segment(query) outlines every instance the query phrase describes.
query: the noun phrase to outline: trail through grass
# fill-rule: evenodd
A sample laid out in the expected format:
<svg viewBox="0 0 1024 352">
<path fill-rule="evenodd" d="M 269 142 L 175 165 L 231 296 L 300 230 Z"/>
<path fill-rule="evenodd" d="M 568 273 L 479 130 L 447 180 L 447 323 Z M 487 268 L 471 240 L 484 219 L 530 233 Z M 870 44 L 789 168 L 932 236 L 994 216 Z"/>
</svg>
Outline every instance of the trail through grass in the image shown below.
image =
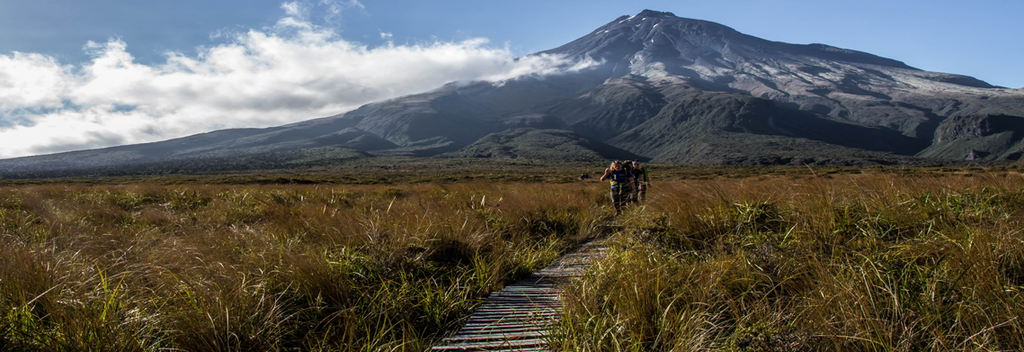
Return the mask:
<svg viewBox="0 0 1024 352">
<path fill-rule="evenodd" d="M 421 351 L 455 330 L 487 294 L 546 265 L 577 243 L 604 235 L 612 213 L 605 185 L 592 181 L 568 183 L 481 183 L 362 185 L 28 185 L 0 187 L 0 350 L 79 351 L 285 351 Z M 565 351 L 673 350 L 789 351 L 1024 350 L 1021 291 L 1024 284 L 1024 178 L 1013 170 L 881 171 L 835 173 L 818 170 L 814 174 L 790 172 L 655 179 L 647 204 L 631 207 L 618 219 L 607 256 L 566 290 L 565 314 L 552 343 Z"/>
</svg>

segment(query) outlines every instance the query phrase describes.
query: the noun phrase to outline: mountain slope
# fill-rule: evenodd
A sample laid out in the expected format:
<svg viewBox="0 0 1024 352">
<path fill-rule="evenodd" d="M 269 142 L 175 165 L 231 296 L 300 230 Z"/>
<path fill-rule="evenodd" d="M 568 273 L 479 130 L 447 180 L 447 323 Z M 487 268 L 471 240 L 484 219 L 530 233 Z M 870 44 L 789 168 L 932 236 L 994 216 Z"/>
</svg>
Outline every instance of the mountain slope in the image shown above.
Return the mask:
<svg viewBox="0 0 1024 352">
<path fill-rule="evenodd" d="M 361 150 L 391 149 L 394 145 L 374 135 L 348 127 L 318 136 L 317 130 L 331 131 L 349 124 L 330 119 L 324 121 L 308 123 L 287 127 L 278 127 L 263 129 L 231 129 L 200 134 L 166 141 L 108 148 L 68 152 L 56 154 L 0 160 L 0 170 L 7 173 L 82 170 L 124 167 L 131 165 L 149 165 L 161 169 L 173 169 L 173 165 L 207 165 L 202 167 L 188 166 L 191 170 L 198 172 L 211 167 L 216 168 L 215 164 L 238 164 L 233 169 L 246 169 L 256 164 L 237 163 L 231 160 L 279 159 L 290 155 L 308 159 L 320 154 L 323 158 L 334 160 L 370 156 Z M 283 164 L 276 161 L 274 165 Z"/>
<path fill-rule="evenodd" d="M 989 160 L 996 161 L 1019 160 L 1024 152 L 1024 117 L 1018 116 L 981 114 L 954 117 L 946 120 L 939 126 L 936 132 L 933 145 L 921 152 L 921 156 L 936 158 L 972 160 Z"/>
<path fill-rule="evenodd" d="M 542 159 L 568 161 L 601 161 L 613 159 L 623 159 L 630 160 L 643 158 L 624 150 L 579 135 L 570 131 L 526 128 L 518 128 L 491 134 L 456 152 L 445 155 L 450 157 L 493 158 L 509 158 Z"/>
</svg>

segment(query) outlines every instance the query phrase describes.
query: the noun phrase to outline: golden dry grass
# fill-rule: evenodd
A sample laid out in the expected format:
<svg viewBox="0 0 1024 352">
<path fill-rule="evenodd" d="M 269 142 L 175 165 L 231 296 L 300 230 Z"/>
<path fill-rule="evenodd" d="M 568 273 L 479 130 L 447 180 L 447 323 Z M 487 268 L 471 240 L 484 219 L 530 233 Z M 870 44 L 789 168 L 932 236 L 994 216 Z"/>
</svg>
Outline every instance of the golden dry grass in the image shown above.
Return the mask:
<svg viewBox="0 0 1024 352">
<path fill-rule="evenodd" d="M 650 205 L 627 214 L 627 229 L 615 235 L 610 256 L 568 291 L 567 312 L 554 342 L 564 350 L 666 350 L 795 351 L 1020 350 L 1024 348 L 1021 289 L 1024 284 L 1024 233 L 1024 176 L 1005 172 L 908 177 L 883 173 L 846 174 L 823 177 L 769 176 L 724 180 L 701 180 L 658 183 L 652 191 Z"/>
<path fill-rule="evenodd" d="M 0 189 L 0 350 L 87 351 L 223 351 L 266 350 L 343 351 L 422 350 L 452 331 L 488 293 L 544 265 L 583 240 L 608 235 L 612 211 L 605 186 L 595 181 L 567 183 L 473 183 L 366 185 L 20 185 Z M 788 169 L 757 174 L 757 170 L 728 175 L 706 172 L 670 180 L 656 177 L 647 205 L 630 207 L 616 222 L 608 257 L 567 291 L 566 314 L 552 342 L 562 350 L 722 350 L 745 351 L 835 350 L 1017 350 L 1024 349 L 1021 288 L 1024 283 L 1024 177 L 1012 170 L 884 170 L 843 173 Z"/>
<path fill-rule="evenodd" d="M 599 191 L 583 186 L 476 184 L 387 186 L 37 186 L 0 189 L 0 312 L 0 348 L 7 350 L 147 350 L 230 351 L 253 350 L 420 350 L 459 326 L 461 321 L 486 294 L 550 261 L 578 241 L 597 235 L 603 212 L 593 199 Z"/>
</svg>

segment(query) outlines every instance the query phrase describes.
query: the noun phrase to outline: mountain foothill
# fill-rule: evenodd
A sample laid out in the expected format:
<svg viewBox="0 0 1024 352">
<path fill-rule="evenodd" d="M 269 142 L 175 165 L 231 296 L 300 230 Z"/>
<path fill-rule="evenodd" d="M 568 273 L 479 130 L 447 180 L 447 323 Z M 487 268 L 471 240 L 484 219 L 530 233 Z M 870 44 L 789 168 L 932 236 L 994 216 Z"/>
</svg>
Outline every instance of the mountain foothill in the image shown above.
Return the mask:
<svg viewBox="0 0 1024 352">
<path fill-rule="evenodd" d="M 428 92 L 372 103 L 339 115 L 270 128 L 222 130 L 160 142 L 1 160 L 0 170 L 25 173 L 76 170 L 155 169 L 178 168 L 201 170 L 329 164 L 343 160 L 393 155 L 426 157 L 508 158 L 590 161 L 637 159 L 660 163 L 751 165 L 783 164 L 886 165 L 953 162 L 967 160 L 1011 163 L 1019 161 L 1024 151 L 1024 89 L 997 87 L 968 76 L 920 70 L 893 59 L 822 44 L 802 45 L 771 41 L 744 34 L 718 23 L 678 17 L 670 13 L 646 10 L 634 16 L 622 16 L 565 45 L 532 55 L 550 55 L 564 58 L 565 73 L 541 76 L 527 76 L 501 82 L 456 82 Z M 585 69 L 569 70 L 589 62 Z"/>
</svg>

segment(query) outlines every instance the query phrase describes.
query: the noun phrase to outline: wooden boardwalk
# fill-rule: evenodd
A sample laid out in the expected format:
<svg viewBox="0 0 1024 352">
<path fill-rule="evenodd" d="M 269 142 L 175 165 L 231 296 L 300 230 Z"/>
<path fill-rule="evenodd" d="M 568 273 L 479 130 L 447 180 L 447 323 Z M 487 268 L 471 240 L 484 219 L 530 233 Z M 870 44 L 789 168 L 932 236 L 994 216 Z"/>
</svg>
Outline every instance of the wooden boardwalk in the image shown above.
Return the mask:
<svg viewBox="0 0 1024 352">
<path fill-rule="evenodd" d="M 431 351 L 547 351 L 550 328 L 561 314 L 562 306 L 559 296 L 564 285 L 573 277 L 581 275 L 594 259 L 603 253 L 604 248 L 595 243 L 589 243 L 564 256 L 548 267 L 532 274 L 523 280 L 491 294 L 469 319 L 466 324 L 456 335 L 442 340 L 442 344 L 432 347 Z"/>
</svg>

